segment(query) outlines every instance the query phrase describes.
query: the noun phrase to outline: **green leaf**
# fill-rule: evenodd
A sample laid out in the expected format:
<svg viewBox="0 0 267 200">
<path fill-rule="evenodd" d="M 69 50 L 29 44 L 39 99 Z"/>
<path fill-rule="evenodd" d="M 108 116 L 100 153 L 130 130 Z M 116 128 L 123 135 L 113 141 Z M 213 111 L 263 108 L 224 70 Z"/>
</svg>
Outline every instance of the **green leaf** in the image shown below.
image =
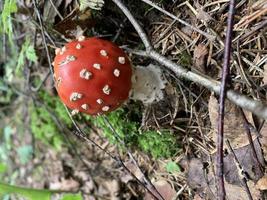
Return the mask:
<svg viewBox="0 0 267 200">
<path fill-rule="evenodd" d="M 0 173 L 5 173 L 7 170 L 7 165 L 4 163 L 0 163 Z"/>
<path fill-rule="evenodd" d="M 34 48 L 33 45 L 29 45 L 26 49 L 26 56 L 28 60 L 35 62 L 37 61 L 37 56 Z"/>
<path fill-rule="evenodd" d="M 181 169 L 175 162 L 171 161 L 167 163 L 166 167 L 166 171 L 169 173 L 174 173 L 182 171 L 181 170 Z"/>
<path fill-rule="evenodd" d="M 53 192 L 54 191 L 45 190 L 41 190 L 26 188 L 19 187 L 10 185 L 3 183 L 0 182 L 0 197 L 1 195 L 10 194 L 17 194 L 22 196 L 26 198 L 28 199 L 26 200 L 50 200 L 51 196 Z"/>
<path fill-rule="evenodd" d="M 10 150 L 11 148 L 11 142 L 12 128 L 10 126 L 6 126 L 4 129 L 4 137 L 5 145 L 6 149 Z"/>
<path fill-rule="evenodd" d="M 24 145 L 26 146 L 19 147 L 17 150 L 17 152 L 19 156 L 20 161 L 22 164 L 26 164 L 32 157 L 33 151 L 33 147 L 30 145 Z"/>
<path fill-rule="evenodd" d="M 19 54 L 18 60 L 16 68 L 17 73 L 19 69 L 24 65 L 25 59 L 26 58 L 31 61 L 36 62 L 37 60 L 37 56 L 34 49 L 33 45 L 31 45 L 31 40 L 27 37 L 24 43 L 23 44 Z"/>
<path fill-rule="evenodd" d="M 83 200 L 83 198 L 81 194 L 80 193 L 78 194 L 64 194 L 64 195 L 61 200 Z"/>
<path fill-rule="evenodd" d="M 10 44 L 14 44 L 13 39 L 13 29 L 11 17 L 12 14 L 17 12 L 18 9 L 16 4 L 16 0 L 5 0 L 4 3 L 3 9 L 1 15 L 1 30 L 3 30 L 3 32 L 7 33 L 9 37 L 8 36 Z"/>
</svg>

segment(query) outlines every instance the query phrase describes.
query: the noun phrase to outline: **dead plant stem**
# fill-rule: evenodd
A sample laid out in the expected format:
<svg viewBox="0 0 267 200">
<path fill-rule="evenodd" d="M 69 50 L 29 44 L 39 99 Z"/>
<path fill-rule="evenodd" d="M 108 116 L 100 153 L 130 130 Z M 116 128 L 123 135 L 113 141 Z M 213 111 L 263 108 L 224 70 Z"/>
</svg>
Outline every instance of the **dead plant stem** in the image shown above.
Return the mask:
<svg viewBox="0 0 267 200">
<path fill-rule="evenodd" d="M 224 177 L 223 165 L 224 165 L 223 161 L 224 141 L 224 123 L 225 103 L 227 87 L 227 84 L 229 80 L 229 71 L 230 67 L 231 51 L 232 37 L 233 31 L 235 6 L 235 2 L 234 0 L 230 0 L 229 5 L 229 6 L 226 35 L 225 45 L 222 76 L 220 93 L 219 102 L 218 128 L 217 139 L 216 146 L 217 144 L 216 161 L 216 171 L 217 193 L 217 199 L 220 200 L 225 200 L 226 194 L 225 190 Z"/>
</svg>

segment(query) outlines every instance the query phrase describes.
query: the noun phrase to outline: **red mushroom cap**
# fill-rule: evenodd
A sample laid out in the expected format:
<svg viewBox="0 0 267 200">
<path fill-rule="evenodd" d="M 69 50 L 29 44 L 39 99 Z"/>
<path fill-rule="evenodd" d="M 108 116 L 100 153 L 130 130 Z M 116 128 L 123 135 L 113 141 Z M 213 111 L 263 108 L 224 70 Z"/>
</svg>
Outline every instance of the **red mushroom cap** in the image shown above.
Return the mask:
<svg viewBox="0 0 267 200">
<path fill-rule="evenodd" d="M 111 42 L 97 38 L 86 38 L 83 36 L 76 41 L 69 42 L 61 49 L 56 49 L 56 56 L 54 60 L 54 67 L 56 84 L 56 88 L 60 98 L 69 108 L 73 109 L 72 114 L 83 112 L 93 115 L 105 113 L 109 112 L 119 107 L 128 97 L 131 86 L 131 79 L 132 71 L 130 62 L 125 53 L 118 46 Z"/>
</svg>

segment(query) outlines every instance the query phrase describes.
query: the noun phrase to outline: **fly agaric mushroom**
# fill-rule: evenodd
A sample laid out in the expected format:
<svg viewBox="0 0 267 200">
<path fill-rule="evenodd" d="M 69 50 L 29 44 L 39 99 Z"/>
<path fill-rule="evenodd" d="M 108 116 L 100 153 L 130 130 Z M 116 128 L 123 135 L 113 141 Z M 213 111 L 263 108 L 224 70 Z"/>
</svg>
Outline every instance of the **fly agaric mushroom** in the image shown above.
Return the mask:
<svg viewBox="0 0 267 200">
<path fill-rule="evenodd" d="M 99 114 L 111 111 L 120 106 L 128 97 L 131 86 L 132 69 L 129 60 L 124 52 L 117 46 L 111 42 L 96 38 L 86 38 L 82 36 L 76 41 L 68 42 L 62 49 L 56 49 L 56 56 L 54 60 L 54 66 L 56 86 L 59 96 L 66 106 L 72 109 L 72 114 L 76 114 L 79 112 L 84 112 L 93 115 Z"/>
<path fill-rule="evenodd" d="M 116 109 L 128 98 L 130 92 L 133 99 L 142 101 L 146 104 L 161 100 L 163 96 L 161 89 L 163 89 L 166 81 L 162 79 L 161 70 L 153 65 L 146 68 L 136 67 L 133 71 L 129 60 L 125 53 L 118 46 L 111 42 L 97 38 L 87 38 L 80 36 L 78 40 L 67 43 L 62 49 L 56 49 L 56 56 L 53 64 L 54 66 L 56 86 L 59 96 L 66 106 L 72 109 L 72 115 L 82 112 L 93 115 L 106 113 Z M 135 87 L 131 87 L 133 82 Z M 132 76 L 132 71 L 135 74 Z"/>
</svg>

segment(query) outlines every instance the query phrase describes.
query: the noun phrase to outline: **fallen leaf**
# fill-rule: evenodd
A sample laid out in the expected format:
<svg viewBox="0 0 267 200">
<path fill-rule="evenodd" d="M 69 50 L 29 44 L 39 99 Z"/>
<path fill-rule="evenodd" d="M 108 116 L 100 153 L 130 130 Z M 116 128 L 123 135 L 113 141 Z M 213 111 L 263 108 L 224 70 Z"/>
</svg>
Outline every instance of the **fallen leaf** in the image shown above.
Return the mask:
<svg viewBox="0 0 267 200">
<path fill-rule="evenodd" d="M 75 39 L 77 36 L 76 32 L 77 32 L 77 27 L 82 30 L 88 29 L 92 28 L 95 24 L 95 22 L 92 17 L 92 14 L 90 10 L 80 11 L 77 9 L 75 9 L 66 17 L 61 21 L 55 25 L 55 29 L 66 37 Z M 79 30 L 78 30 L 79 33 L 81 31 Z"/>
<path fill-rule="evenodd" d="M 261 145 L 263 153 L 264 153 L 264 157 L 267 162 L 267 125 L 265 122 L 264 124 L 260 131 L 260 136 L 261 134 L 260 141 Z"/>
<path fill-rule="evenodd" d="M 241 113 L 238 107 L 230 102 L 231 101 L 227 100 L 225 102 L 225 107 L 224 128 L 224 137 L 229 140 L 233 148 L 236 149 L 245 146 L 249 144 L 249 142 L 247 138 L 246 131 L 243 125 L 243 118 Z M 213 94 L 210 97 L 208 106 L 210 119 L 214 134 L 213 135 L 213 140 L 216 144 L 217 123 L 218 121 L 218 113 L 219 105 L 217 100 Z M 248 120 L 252 125 L 253 123 L 252 114 L 248 112 L 244 112 Z M 256 137 L 255 133 L 252 132 L 253 141 Z"/>
<path fill-rule="evenodd" d="M 187 182 L 190 188 L 194 189 L 197 192 L 195 193 L 199 196 L 195 196 L 195 200 L 202 200 L 200 199 L 211 200 L 216 199 L 217 195 L 216 196 L 215 178 L 210 166 L 208 169 L 205 169 L 202 161 L 198 159 L 195 158 L 190 161 L 189 165 Z M 234 200 L 243 200 L 248 199 L 247 193 L 243 187 L 237 185 L 231 184 L 226 181 L 225 182 L 225 186 L 227 198 L 225 199 Z M 260 191 L 256 189 L 255 185 L 252 181 L 248 181 L 248 186 L 253 197 L 253 199 L 261 200 L 261 196 Z"/>
<path fill-rule="evenodd" d="M 194 65 L 193 63 L 194 68 L 202 73 L 205 73 L 205 60 L 208 53 L 208 51 L 207 47 L 203 44 L 200 44 L 196 46 L 194 50 L 193 59 L 193 61 Z"/>
<path fill-rule="evenodd" d="M 113 200 L 119 200 L 120 198 L 119 199 L 120 189 L 120 185 L 118 181 L 119 180 L 109 180 L 105 182 L 105 185 L 107 189 L 110 193 L 110 198 L 108 199 Z"/>
<path fill-rule="evenodd" d="M 267 175 L 265 175 L 265 176 L 258 180 L 258 182 L 256 184 L 256 188 L 260 190 L 267 190 Z"/>
<path fill-rule="evenodd" d="M 197 13 L 196 17 L 200 20 L 206 23 L 209 23 L 212 19 L 212 18 L 208 13 L 204 11 L 203 6 L 202 6 L 196 1 L 195 5 L 197 9 L 197 11 L 196 9 Z"/>
<path fill-rule="evenodd" d="M 263 85 L 267 85 L 267 62 L 264 66 L 263 78 L 262 82 L 263 80 Z"/>
<path fill-rule="evenodd" d="M 63 180 L 56 182 L 54 182 L 50 183 L 49 188 L 49 189 L 53 190 L 57 190 L 70 191 L 74 192 L 78 191 L 80 184 L 76 180 L 70 179 L 63 179 Z"/>
<path fill-rule="evenodd" d="M 159 180 L 152 184 L 156 187 L 156 188 L 159 193 L 160 193 L 164 200 L 171 200 L 175 197 L 176 193 L 176 192 L 173 188 L 167 181 L 163 180 Z M 151 195 L 150 193 L 146 192 L 144 199 L 145 200 L 154 200 L 154 199 Z"/>
<path fill-rule="evenodd" d="M 251 180 L 256 181 L 261 178 L 262 174 L 256 163 L 256 161 L 251 149 L 251 145 L 248 145 L 234 150 L 234 152 L 237 157 L 237 158 L 243 169 Z M 230 154 L 224 157 L 224 168 L 225 178 L 229 183 L 234 184 L 241 186 L 238 169 L 236 167 L 232 154 Z M 258 141 L 254 139 L 254 145 L 256 152 L 258 158 L 262 165 L 263 165 L 264 162 L 262 153 L 260 145 Z"/>
</svg>

